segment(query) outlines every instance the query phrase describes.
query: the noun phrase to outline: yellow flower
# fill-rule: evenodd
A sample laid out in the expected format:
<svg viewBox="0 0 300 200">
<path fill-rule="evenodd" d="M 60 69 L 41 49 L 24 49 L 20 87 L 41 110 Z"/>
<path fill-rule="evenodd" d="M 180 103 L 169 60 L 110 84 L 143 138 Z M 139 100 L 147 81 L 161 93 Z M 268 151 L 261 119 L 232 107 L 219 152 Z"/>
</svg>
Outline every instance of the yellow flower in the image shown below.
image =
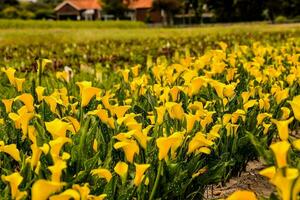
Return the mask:
<svg viewBox="0 0 300 200">
<path fill-rule="evenodd" d="M 69 122 L 68 130 L 72 132 L 73 134 L 77 133 L 80 129 L 80 124 L 77 119 L 70 116 L 66 117 L 64 119 Z"/>
<path fill-rule="evenodd" d="M 116 106 L 112 108 L 112 115 L 116 115 L 118 117 L 116 118 L 120 118 L 123 117 L 128 110 L 129 108 L 130 110 L 131 106 Z"/>
<path fill-rule="evenodd" d="M 114 144 L 114 148 L 117 149 L 118 149 L 122 148 L 125 154 L 126 159 L 128 162 L 133 163 L 134 156 L 135 154 L 139 154 L 139 147 L 137 143 L 135 142 L 137 141 L 131 140 L 124 140 L 126 141 L 116 142 L 118 143 Z"/>
<path fill-rule="evenodd" d="M 282 112 L 282 115 L 281 119 L 284 120 L 285 120 L 289 117 L 290 113 L 290 109 L 286 107 L 282 107 L 280 108 Z"/>
<path fill-rule="evenodd" d="M 251 101 L 247 101 L 243 106 L 244 110 L 247 112 L 248 109 L 256 105 L 257 103 L 257 101 L 255 100 L 249 100 Z"/>
<path fill-rule="evenodd" d="M 51 146 L 50 153 L 51 155 L 54 162 L 54 163 L 58 160 L 60 160 L 60 151 L 64 144 L 67 143 L 72 143 L 72 140 L 70 138 L 64 137 L 59 137 L 49 142 L 50 148 Z"/>
<path fill-rule="evenodd" d="M 194 125 L 198 118 L 197 116 L 190 114 L 185 114 L 186 122 L 186 127 L 187 133 L 191 132 L 194 126 Z"/>
<path fill-rule="evenodd" d="M 100 109 L 88 112 L 89 115 L 97 115 L 98 117 L 101 121 L 102 122 L 108 125 L 110 128 L 115 129 L 114 119 L 111 117 L 109 117 L 108 112 L 107 110 L 103 109 L 100 108 Z"/>
<path fill-rule="evenodd" d="M 276 158 L 277 166 L 280 168 L 287 166 L 287 154 L 290 147 L 290 146 L 289 142 L 285 141 L 280 141 L 282 142 L 277 142 L 271 145 L 270 146 L 270 147 L 274 154 Z"/>
<path fill-rule="evenodd" d="M 95 96 L 100 95 L 100 91 L 102 91 L 98 88 L 92 87 L 87 87 L 83 89 L 82 93 L 82 97 L 81 106 L 84 107 L 88 105 L 91 99 Z"/>
<path fill-rule="evenodd" d="M 12 157 L 17 161 L 21 161 L 20 154 L 19 150 L 17 149 L 16 144 L 4 145 L 6 144 L 2 141 L 0 141 L 0 152 L 3 152 L 8 154 Z"/>
<path fill-rule="evenodd" d="M 3 104 L 5 105 L 6 113 L 10 113 L 11 111 L 12 106 L 14 99 L 2 99 Z"/>
<path fill-rule="evenodd" d="M 162 124 L 164 119 L 163 120 L 166 109 L 164 106 L 161 106 L 159 107 L 154 108 L 156 109 L 157 116 L 156 123 L 157 125 L 161 125 Z"/>
<path fill-rule="evenodd" d="M 300 151 L 300 139 L 296 139 L 296 140 L 292 142 L 294 143 L 292 143 L 295 148 L 299 151 Z"/>
<path fill-rule="evenodd" d="M 51 171 L 52 174 L 51 179 L 54 182 L 60 182 L 62 171 L 63 170 L 67 168 L 67 166 L 66 162 L 60 159 L 56 160 L 55 159 L 54 165 L 47 168 Z"/>
<path fill-rule="evenodd" d="M 157 139 L 156 138 L 156 143 L 159 150 L 159 154 L 158 156 L 159 160 L 161 160 L 167 157 L 170 150 L 171 148 L 171 154 L 174 154 L 177 149 L 181 144 L 182 143 L 184 138 L 184 134 L 181 132 L 176 132 L 174 133 L 168 137 L 161 137 Z"/>
<path fill-rule="evenodd" d="M 45 68 L 48 64 L 52 64 L 52 61 L 48 59 L 42 59 L 41 62 L 37 62 L 38 64 L 38 72 L 41 72 L 39 71 L 44 72 Z"/>
<path fill-rule="evenodd" d="M 298 169 L 292 168 L 287 168 L 285 171 L 285 175 L 283 171 L 284 170 L 277 170 L 276 174 L 274 176 L 270 181 L 273 185 L 275 185 L 282 200 L 290 200 L 292 195 L 292 190 L 293 184 L 295 180 L 298 176 L 299 174 Z"/>
<path fill-rule="evenodd" d="M 235 89 L 236 85 L 234 84 L 228 84 L 230 85 L 226 85 L 223 92 L 225 94 L 223 95 L 231 99 L 235 94 Z"/>
<path fill-rule="evenodd" d="M 268 117 L 270 118 L 273 116 L 271 114 L 267 113 L 261 113 L 257 115 L 257 125 L 260 125 L 262 123 L 264 119 Z"/>
<path fill-rule="evenodd" d="M 23 139 L 25 139 L 27 135 L 28 129 L 28 125 L 30 121 L 34 116 L 34 114 L 32 113 L 28 113 L 28 111 L 26 107 L 24 106 L 18 110 L 18 114 L 14 113 L 9 113 L 9 118 L 13 120 L 15 122 L 15 126 L 18 130 L 19 129 L 21 128 L 23 133 Z"/>
<path fill-rule="evenodd" d="M 66 132 L 69 126 L 69 123 L 61 121 L 61 120 L 56 118 L 56 119 L 52 120 L 54 121 L 49 122 L 45 122 L 46 130 L 52 135 L 53 139 L 56 139 L 58 137 L 64 137 L 66 136 Z"/>
<path fill-rule="evenodd" d="M 222 125 L 218 124 L 217 124 L 215 125 L 214 125 L 210 131 L 207 136 L 207 139 L 212 141 L 216 139 L 216 138 L 220 138 L 219 130 L 221 129 Z"/>
<path fill-rule="evenodd" d="M 136 164 L 135 162 L 136 172 L 134 180 L 134 184 L 135 186 L 139 186 L 142 182 L 144 178 L 144 174 L 146 171 L 150 166 L 150 164 Z"/>
<path fill-rule="evenodd" d="M 292 101 L 288 101 L 292 108 L 294 115 L 295 118 L 299 121 L 300 121 L 300 95 L 299 95 L 295 97 L 294 97 Z"/>
<path fill-rule="evenodd" d="M 215 80 L 211 80 L 210 83 L 214 88 L 216 92 L 218 97 L 222 99 L 224 98 L 224 94 L 223 94 L 225 86 L 226 86 L 225 84 Z"/>
<path fill-rule="evenodd" d="M 111 172 L 109 170 L 102 168 L 97 168 L 99 169 L 95 169 L 91 170 L 91 174 L 94 175 L 96 175 L 100 177 L 101 178 L 105 178 L 108 183 L 111 179 L 112 177 L 112 176 Z"/>
<path fill-rule="evenodd" d="M 249 191 L 241 190 L 239 190 L 235 192 L 229 196 L 226 200 L 257 200 L 256 196 L 253 192 Z"/>
<path fill-rule="evenodd" d="M 184 111 L 181 105 L 177 103 L 171 102 L 167 102 L 166 105 L 166 107 L 171 118 L 174 119 L 182 120 L 184 117 Z"/>
<path fill-rule="evenodd" d="M 16 70 L 10 67 L 7 69 L 3 68 L 1 69 L 7 76 L 11 85 L 14 85 L 15 83 L 15 78 L 14 73 L 15 75 Z"/>
<path fill-rule="evenodd" d="M 125 69 L 121 71 L 124 81 L 125 82 L 127 83 L 128 82 L 129 74 L 130 70 L 129 69 Z"/>
<path fill-rule="evenodd" d="M 276 124 L 279 136 L 281 140 L 287 140 L 289 135 L 288 131 L 289 129 L 288 130 L 288 126 L 294 119 L 294 117 L 291 117 L 290 119 L 282 121 L 279 121 L 275 119 L 271 119 L 271 121 L 275 124 Z"/>
<path fill-rule="evenodd" d="M 135 78 L 136 77 L 139 75 L 139 71 L 140 65 L 135 65 L 135 66 L 131 68 L 132 72 Z"/>
<path fill-rule="evenodd" d="M 188 147 L 188 152 L 187 152 L 188 154 L 192 153 L 201 147 L 208 147 L 214 144 L 215 143 L 210 140 L 208 140 L 202 132 L 198 132 L 192 139 L 189 144 Z"/>
<path fill-rule="evenodd" d="M 201 77 L 197 77 L 192 79 L 190 84 L 189 87 L 189 96 L 197 94 L 201 88 L 203 86 L 207 85 L 207 80 L 206 82 L 205 78 Z"/>
<path fill-rule="evenodd" d="M 268 178 L 271 179 L 275 176 L 276 172 L 276 167 L 274 166 L 270 166 L 272 167 L 269 167 L 260 171 L 259 174 Z"/>
<path fill-rule="evenodd" d="M 28 111 L 29 112 L 33 112 L 34 110 L 34 99 L 31 94 L 27 93 L 25 93 L 15 98 L 15 100 L 19 100 L 23 102 L 26 107 Z"/>
<path fill-rule="evenodd" d="M 269 124 L 263 123 L 264 130 L 263 133 L 266 134 L 267 134 L 269 129 L 272 124 L 271 123 Z"/>
<path fill-rule="evenodd" d="M 114 171 L 121 177 L 123 185 L 124 184 L 125 184 L 126 179 L 127 177 L 128 169 L 128 165 L 124 162 L 119 161 L 114 168 Z"/>
<path fill-rule="evenodd" d="M 49 199 L 50 200 L 70 200 L 68 199 L 80 200 L 80 196 L 79 192 L 73 189 L 68 189 L 63 192 L 59 194 L 51 196 Z"/>
<path fill-rule="evenodd" d="M 288 88 L 277 92 L 276 91 L 275 97 L 277 104 L 280 104 L 284 99 L 288 98 L 289 94 L 289 90 Z"/>
<path fill-rule="evenodd" d="M 251 95 L 251 93 L 249 92 L 243 92 L 241 95 L 241 96 L 243 100 L 243 104 L 245 104 L 249 99 Z"/>
<path fill-rule="evenodd" d="M 64 81 L 69 82 L 70 78 L 69 77 L 69 73 L 67 71 L 64 71 L 60 72 L 56 72 L 56 78 L 61 80 Z"/>
<path fill-rule="evenodd" d="M 22 181 L 23 181 L 23 177 L 21 176 L 19 172 L 16 172 L 12 174 L 7 176 L 2 175 L 1 177 L 3 181 L 5 181 L 9 183 L 10 184 L 11 194 L 11 198 L 13 199 L 20 200 L 24 198 L 27 194 L 27 192 L 26 191 L 22 192 L 18 188 Z"/>
<path fill-rule="evenodd" d="M 48 96 L 42 98 L 45 100 L 45 101 L 49 106 L 52 113 L 56 113 L 56 109 L 58 101 L 53 95 Z"/>
<path fill-rule="evenodd" d="M 56 182 L 40 179 L 41 180 L 37 180 L 33 185 L 31 190 L 32 200 L 46 200 L 50 197 L 49 196 L 55 193 L 60 191 L 65 184 L 60 182 Z"/>
<path fill-rule="evenodd" d="M 171 88 L 169 92 L 171 96 L 173 101 L 177 101 L 179 92 L 180 92 L 180 90 L 177 86 L 173 86 L 175 87 Z"/>
<path fill-rule="evenodd" d="M 23 88 L 23 83 L 25 82 L 25 78 L 15 78 L 15 85 L 17 89 L 18 92 L 22 92 Z"/>
<path fill-rule="evenodd" d="M 38 102 L 41 102 L 44 98 L 43 94 L 45 89 L 45 87 L 38 86 L 35 90 L 38 98 Z"/>
</svg>

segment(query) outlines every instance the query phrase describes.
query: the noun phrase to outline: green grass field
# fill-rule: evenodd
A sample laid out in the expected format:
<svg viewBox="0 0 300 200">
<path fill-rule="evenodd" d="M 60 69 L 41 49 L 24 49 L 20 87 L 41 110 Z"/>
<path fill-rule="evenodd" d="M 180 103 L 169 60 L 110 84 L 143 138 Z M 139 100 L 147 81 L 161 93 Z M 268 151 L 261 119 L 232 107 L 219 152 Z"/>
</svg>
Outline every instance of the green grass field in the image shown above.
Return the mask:
<svg viewBox="0 0 300 200">
<path fill-rule="evenodd" d="M 270 33 L 289 32 L 296 35 L 300 35 L 300 24 L 282 24 L 274 25 L 265 23 L 253 24 L 239 24 L 217 25 L 208 25 L 190 28 L 148 28 L 144 25 L 139 23 L 125 22 L 54 22 L 49 22 L 39 21 L 35 22 L 31 21 L 12 21 L 10 25 L 8 20 L 0 20 L 0 46 L 13 45 L 22 45 L 43 44 L 48 42 L 61 43 L 84 43 L 93 42 L 106 39 L 109 40 L 126 40 L 139 39 L 176 38 L 181 38 L 205 36 L 221 35 L 234 33 L 235 34 L 258 33 Z"/>
</svg>

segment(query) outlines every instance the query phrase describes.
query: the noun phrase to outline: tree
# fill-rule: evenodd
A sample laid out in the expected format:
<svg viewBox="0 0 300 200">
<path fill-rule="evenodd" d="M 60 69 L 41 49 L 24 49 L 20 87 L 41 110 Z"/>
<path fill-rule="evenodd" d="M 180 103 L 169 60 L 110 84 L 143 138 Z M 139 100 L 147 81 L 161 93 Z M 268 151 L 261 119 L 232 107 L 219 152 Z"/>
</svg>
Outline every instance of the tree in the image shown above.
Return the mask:
<svg viewBox="0 0 300 200">
<path fill-rule="evenodd" d="M 117 18 L 119 19 L 123 19 L 125 17 L 125 13 L 128 9 L 126 5 L 123 2 L 123 0 L 102 0 L 101 3 L 103 7 L 103 11 L 107 14 L 109 14 L 113 15 Z"/>
<path fill-rule="evenodd" d="M 172 25 L 173 23 L 173 15 L 181 9 L 183 5 L 182 1 L 178 0 L 154 0 L 153 5 L 154 9 L 158 9 L 162 11 L 163 14 L 164 12 L 163 18 L 164 24 Z"/>
</svg>

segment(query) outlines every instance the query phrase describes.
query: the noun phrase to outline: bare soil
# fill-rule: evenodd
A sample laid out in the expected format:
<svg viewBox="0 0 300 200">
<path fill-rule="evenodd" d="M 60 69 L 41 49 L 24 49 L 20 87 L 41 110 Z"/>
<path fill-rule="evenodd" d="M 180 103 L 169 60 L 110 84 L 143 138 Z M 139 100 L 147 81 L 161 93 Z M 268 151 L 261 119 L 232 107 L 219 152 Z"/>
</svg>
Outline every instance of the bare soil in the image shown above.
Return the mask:
<svg viewBox="0 0 300 200">
<path fill-rule="evenodd" d="M 275 189 L 268 181 L 265 177 L 259 175 L 259 171 L 265 168 L 265 166 L 259 161 L 250 161 L 246 167 L 246 171 L 241 174 L 241 176 L 231 178 L 229 182 L 227 182 L 225 186 L 222 186 L 221 184 L 209 186 L 205 192 L 204 199 L 206 200 L 210 200 L 224 198 L 228 197 L 231 194 L 237 190 L 249 190 L 255 192 L 258 197 L 268 197 Z"/>
</svg>

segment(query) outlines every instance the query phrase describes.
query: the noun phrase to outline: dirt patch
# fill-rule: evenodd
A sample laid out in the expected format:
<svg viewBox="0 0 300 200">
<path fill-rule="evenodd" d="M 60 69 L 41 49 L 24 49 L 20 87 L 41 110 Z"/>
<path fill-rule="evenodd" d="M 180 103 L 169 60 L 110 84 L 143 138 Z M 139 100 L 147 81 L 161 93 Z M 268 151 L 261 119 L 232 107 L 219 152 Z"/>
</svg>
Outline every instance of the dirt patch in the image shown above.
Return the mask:
<svg viewBox="0 0 300 200">
<path fill-rule="evenodd" d="M 262 197 L 267 197 L 274 191 L 274 187 L 270 184 L 266 178 L 258 174 L 261 169 L 267 168 L 261 163 L 263 162 L 255 161 L 250 161 L 246 167 L 246 171 L 241 174 L 241 176 L 231 178 L 229 182 L 227 182 L 225 186 L 222 186 L 221 184 L 209 186 L 205 192 L 204 199 L 209 200 L 216 199 L 225 198 L 237 190 L 250 190 L 256 193 L 257 196 Z"/>
</svg>

